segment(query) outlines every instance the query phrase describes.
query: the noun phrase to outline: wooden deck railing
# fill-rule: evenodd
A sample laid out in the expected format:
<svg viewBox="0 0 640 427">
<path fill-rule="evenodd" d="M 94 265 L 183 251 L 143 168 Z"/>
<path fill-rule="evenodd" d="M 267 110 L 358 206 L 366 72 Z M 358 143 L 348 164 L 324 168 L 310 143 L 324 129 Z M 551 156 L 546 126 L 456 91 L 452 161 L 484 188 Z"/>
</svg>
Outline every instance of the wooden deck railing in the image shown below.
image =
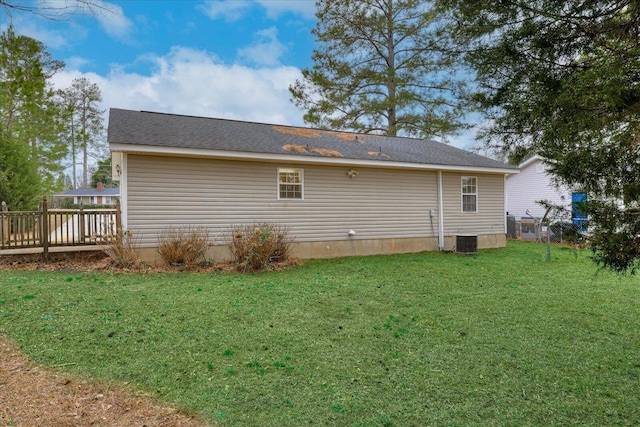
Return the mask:
<svg viewBox="0 0 640 427">
<path fill-rule="evenodd" d="M 46 259 L 50 247 L 66 247 L 96 245 L 112 238 L 116 235 L 121 223 L 119 200 L 113 209 L 85 209 L 81 206 L 77 209 L 48 209 L 47 198 L 43 198 L 39 211 L 9 211 L 6 203 L 2 201 L 2 209 L 0 213 L 0 250 L 14 249 L 41 248 Z"/>
</svg>

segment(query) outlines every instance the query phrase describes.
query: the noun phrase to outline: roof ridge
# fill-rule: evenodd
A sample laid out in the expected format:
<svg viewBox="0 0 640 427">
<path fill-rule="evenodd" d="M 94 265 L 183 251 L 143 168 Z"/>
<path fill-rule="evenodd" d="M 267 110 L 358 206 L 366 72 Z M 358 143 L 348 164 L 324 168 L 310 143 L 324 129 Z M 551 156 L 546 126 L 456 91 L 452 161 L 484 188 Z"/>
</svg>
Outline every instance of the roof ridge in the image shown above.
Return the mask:
<svg viewBox="0 0 640 427">
<path fill-rule="evenodd" d="M 412 141 L 431 141 L 454 147 L 449 144 L 434 139 L 399 135 L 393 136 L 381 134 L 359 132 L 351 130 L 336 130 L 328 128 L 320 128 L 294 125 L 270 123 L 264 122 L 225 118 L 186 114 L 171 113 L 147 110 L 139 110 L 140 113 L 153 114 L 185 118 L 190 118 L 222 121 L 239 123 L 244 124 L 252 124 L 268 126 L 275 126 L 296 129 L 300 129 L 311 130 L 320 132 L 339 133 L 356 135 L 361 136 L 378 137 L 388 139 L 404 139 Z M 115 110 L 130 111 L 136 111 L 118 108 L 110 108 Z"/>
</svg>

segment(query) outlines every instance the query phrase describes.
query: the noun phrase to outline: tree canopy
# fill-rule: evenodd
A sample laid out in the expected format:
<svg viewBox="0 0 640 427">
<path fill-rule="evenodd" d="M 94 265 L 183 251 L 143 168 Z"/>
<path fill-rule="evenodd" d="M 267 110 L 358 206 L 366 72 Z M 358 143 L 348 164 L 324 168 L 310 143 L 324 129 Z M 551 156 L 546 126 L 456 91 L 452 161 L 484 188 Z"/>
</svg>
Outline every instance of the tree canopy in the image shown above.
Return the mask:
<svg viewBox="0 0 640 427">
<path fill-rule="evenodd" d="M 112 180 L 112 160 L 111 156 L 108 156 L 102 160 L 98 160 L 96 169 L 93 173 L 91 177 L 91 182 L 90 184 L 91 188 L 97 188 L 98 183 L 102 183 L 106 187 L 116 187 L 117 183 Z"/>
<path fill-rule="evenodd" d="M 102 100 L 101 92 L 97 84 L 91 82 L 82 76 L 73 80 L 70 87 L 60 91 L 61 108 L 64 112 L 65 116 L 64 138 L 67 142 L 70 150 L 72 161 L 72 180 L 74 188 L 78 188 L 76 167 L 78 163 L 77 156 L 78 150 L 82 155 L 82 187 L 86 188 L 89 183 L 89 155 L 91 150 L 103 151 L 104 141 L 104 131 L 103 118 L 104 110 L 99 109 L 99 104 Z"/>
<path fill-rule="evenodd" d="M 303 120 L 314 126 L 378 134 L 430 137 L 448 135 L 461 127 L 461 109 L 455 98 L 461 86 L 446 69 L 450 64 L 441 49 L 446 42 L 439 30 L 440 24 L 430 2 L 418 0 L 320 0 L 316 2 L 318 23 L 313 31 L 318 43 L 312 57 L 313 67 L 302 70 L 303 78 L 290 87 L 293 103 L 307 111 Z"/>
<path fill-rule="evenodd" d="M 3 141 L 8 141 L 13 145 L 21 145 L 20 149 L 14 152 L 15 155 L 26 156 L 23 165 L 30 164 L 38 173 L 37 193 L 42 194 L 55 190 L 55 184 L 61 168 L 60 162 L 67 154 L 66 147 L 60 140 L 59 136 L 61 129 L 61 116 L 54 99 L 54 93 L 49 83 L 50 77 L 64 66 L 63 62 L 52 59 L 43 44 L 31 38 L 15 34 L 11 26 L 0 37 L 0 125 L 4 134 Z M 34 185 L 30 179 L 15 182 L 16 185 Z"/>
<path fill-rule="evenodd" d="M 64 19 L 66 15 L 88 13 L 95 14 L 101 11 L 110 11 L 111 5 L 101 0 L 76 0 L 54 1 L 35 1 L 13 0 L 0 0 L 0 12 L 4 12 L 9 18 L 14 13 L 29 13 L 37 15 L 47 19 Z"/>
<path fill-rule="evenodd" d="M 547 159 L 552 172 L 565 184 L 587 193 L 589 201 L 583 207 L 590 216 L 593 235 L 592 243 L 596 260 L 617 271 L 634 271 L 640 267 L 640 92 L 640 2 L 633 0 L 526 0 L 516 0 L 505 2 L 470 2 L 459 0 L 443 0 L 439 5 L 449 13 L 451 37 L 459 43 L 461 58 L 475 70 L 477 89 L 474 100 L 479 110 L 486 112 L 488 125 L 482 136 L 489 147 L 508 155 L 515 163 L 536 152 Z"/>
</svg>

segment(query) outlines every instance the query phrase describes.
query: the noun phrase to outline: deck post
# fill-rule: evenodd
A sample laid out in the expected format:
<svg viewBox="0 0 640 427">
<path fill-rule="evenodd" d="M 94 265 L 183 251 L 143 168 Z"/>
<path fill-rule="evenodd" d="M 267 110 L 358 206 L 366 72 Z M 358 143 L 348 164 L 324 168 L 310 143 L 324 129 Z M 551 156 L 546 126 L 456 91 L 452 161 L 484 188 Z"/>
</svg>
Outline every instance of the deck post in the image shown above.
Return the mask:
<svg viewBox="0 0 640 427">
<path fill-rule="evenodd" d="M 50 240 L 49 231 L 49 217 L 48 212 L 47 199 L 45 195 L 43 198 L 41 214 L 41 241 L 43 248 L 43 257 L 44 261 L 48 261 L 49 257 L 49 238 Z"/>
<path fill-rule="evenodd" d="M 1 235 L 2 239 L 0 247 L 4 248 L 7 243 L 8 243 L 10 234 L 8 233 L 10 232 L 9 227 L 9 220 L 7 216 L 3 214 L 2 218 L 2 222 L 0 226 L 2 227 L 2 233 Z M 3 213 L 4 213 L 8 212 L 8 208 L 6 202 L 2 200 L 1 207 Z"/>
<path fill-rule="evenodd" d="M 81 199 L 80 197 L 78 209 L 79 208 L 78 216 L 79 238 L 79 243 L 83 243 L 85 242 L 85 238 L 86 230 L 84 213 L 83 202 L 82 197 Z"/>
<path fill-rule="evenodd" d="M 115 223 L 116 228 L 114 236 L 117 238 L 121 235 L 122 229 L 122 223 L 121 206 L 120 197 L 116 198 L 116 205 L 115 203 L 116 211 L 116 225 Z"/>
</svg>

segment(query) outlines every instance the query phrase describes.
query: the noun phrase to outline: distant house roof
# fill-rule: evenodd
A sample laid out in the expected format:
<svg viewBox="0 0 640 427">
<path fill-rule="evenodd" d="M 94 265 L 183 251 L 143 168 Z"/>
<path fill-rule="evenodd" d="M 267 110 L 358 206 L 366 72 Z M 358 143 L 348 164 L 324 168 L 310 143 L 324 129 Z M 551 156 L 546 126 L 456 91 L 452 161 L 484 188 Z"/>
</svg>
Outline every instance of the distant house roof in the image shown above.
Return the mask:
<svg viewBox="0 0 640 427">
<path fill-rule="evenodd" d="M 536 161 L 544 161 L 544 160 L 541 156 L 537 155 L 535 155 L 525 160 L 518 165 L 518 168 L 522 169 L 535 162 Z"/>
<path fill-rule="evenodd" d="M 440 169 L 481 169 L 489 171 L 512 173 L 517 172 L 517 167 L 510 165 L 435 141 L 411 138 L 381 136 L 230 120 L 118 109 L 111 108 L 108 129 L 108 139 L 112 151 L 155 154 L 213 155 L 228 157 L 283 160 L 294 156 L 300 161 L 323 163 L 366 163 L 374 166 L 405 167 L 422 167 L 426 165 Z"/>
<path fill-rule="evenodd" d="M 119 187 L 111 188 L 104 187 L 101 191 L 95 188 L 85 188 L 73 189 L 65 191 L 66 192 L 56 194 L 57 197 L 76 197 L 99 196 L 119 196 L 120 192 Z"/>
</svg>

